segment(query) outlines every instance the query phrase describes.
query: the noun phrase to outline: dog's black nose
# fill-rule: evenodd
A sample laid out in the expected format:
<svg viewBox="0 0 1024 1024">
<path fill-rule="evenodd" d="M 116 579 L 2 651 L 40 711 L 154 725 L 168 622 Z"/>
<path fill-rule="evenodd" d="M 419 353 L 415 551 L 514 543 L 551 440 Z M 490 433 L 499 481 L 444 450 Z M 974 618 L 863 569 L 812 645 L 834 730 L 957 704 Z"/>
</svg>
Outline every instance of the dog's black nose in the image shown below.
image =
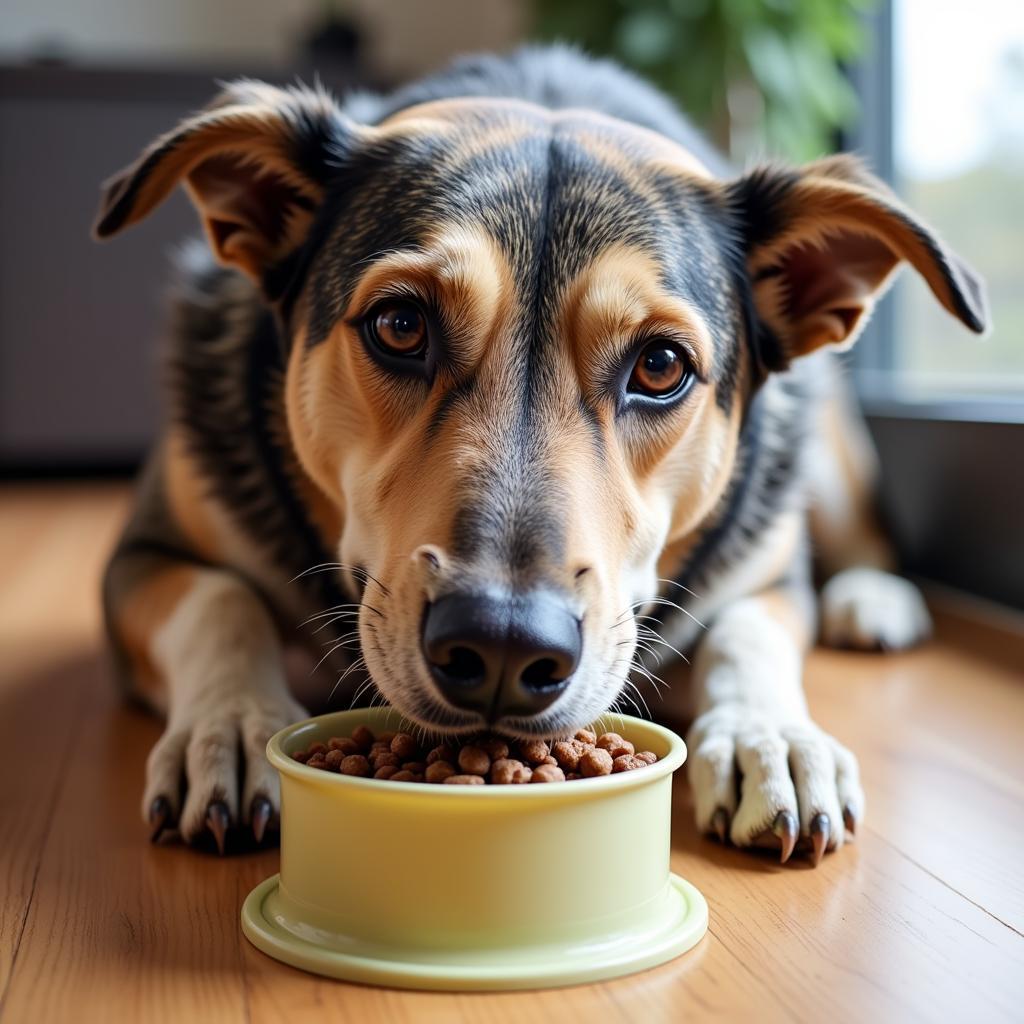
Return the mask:
<svg viewBox="0 0 1024 1024">
<path fill-rule="evenodd" d="M 503 716 L 531 716 L 546 709 L 566 687 L 580 660 L 582 644 L 580 623 L 561 598 L 551 592 L 539 591 L 508 597 L 484 593 L 459 593 L 443 596 L 428 606 L 424 621 L 422 643 L 427 663 L 444 697 L 457 707 L 478 711 L 491 721 Z"/>
</svg>

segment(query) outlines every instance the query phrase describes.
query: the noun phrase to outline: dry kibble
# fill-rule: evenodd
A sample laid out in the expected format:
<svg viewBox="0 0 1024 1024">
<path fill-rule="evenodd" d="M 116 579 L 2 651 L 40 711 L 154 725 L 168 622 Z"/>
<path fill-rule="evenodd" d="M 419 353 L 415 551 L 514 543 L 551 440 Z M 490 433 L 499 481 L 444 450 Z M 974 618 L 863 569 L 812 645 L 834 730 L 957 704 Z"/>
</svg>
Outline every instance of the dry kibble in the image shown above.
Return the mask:
<svg viewBox="0 0 1024 1024">
<path fill-rule="evenodd" d="M 451 763 L 443 760 L 437 760 L 427 765 L 424 773 L 426 782 L 431 783 L 443 783 L 448 778 L 456 774 L 456 770 Z"/>
<path fill-rule="evenodd" d="M 613 766 L 613 760 L 610 754 L 606 749 L 598 748 L 591 748 L 581 758 L 579 764 L 580 774 L 585 778 L 595 777 L 610 774 Z"/>
<path fill-rule="evenodd" d="M 659 758 L 651 751 L 636 752 L 633 744 L 616 733 L 605 733 L 598 737 L 589 729 L 578 730 L 573 739 L 550 742 L 537 738 L 513 742 L 492 734 L 475 735 L 460 742 L 443 743 L 428 750 L 420 745 L 410 733 L 382 732 L 376 736 L 367 726 L 359 726 L 350 737 L 331 737 L 327 743 L 318 742 L 291 755 L 293 759 L 310 767 L 351 776 L 403 782 L 463 785 L 508 785 L 570 781 L 635 770 L 656 762 Z"/>
<path fill-rule="evenodd" d="M 520 761 L 515 759 L 502 758 L 494 761 L 491 767 L 490 780 L 493 784 L 520 784 L 529 782 L 532 775 L 532 770 Z"/>
<path fill-rule="evenodd" d="M 613 763 L 612 772 L 617 773 L 642 768 L 647 766 L 647 762 L 631 754 L 623 754 L 614 758 Z"/>
<path fill-rule="evenodd" d="M 490 770 L 491 760 L 487 753 L 478 746 L 471 745 L 462 748 L 458 755 L 458 764 L 463 773 L 484 776 Z"/>
<path fill-rule="evenodd" d="M 524 760 L 534 765 L 544 763 L 545 759 L 549 756 L 549 748 L 546 742 L 540 739 L 530 739 L 519 743 L 519 750 Z"/>
<path fill-rule="evenodd" d="M 560 741 L 553 744 L 552 753 L 560 767 L 565 771 L 574 771 L 577 767 L 584 748 L 578 740 Z"/>
<path fill-rule="evenodd" d="M 359 754 L 347 755 L 341 762 L 340 769 L 341 774 L 352 776 L 367 777 L 371 774 L 370 764 L 365 756 Z"/>
<path fill-rule="evenodd" d="M 366 725 L 361 725 L 354 728 L 351 738 L 361 750 L 368 750 L 373 743 L 375 738 L 373 733 Z"/>
<path fill-rule="evenodd" d="M 492 762 L 509 758 L 509 747 L 507 743 L 499 737 L 487 737 L 479 741 L 475 744 L 488 755 Z"/>
<path fill-rule="evenodd" d="M 390 748 L 391 752 L 399 756 L 403 761 L 411 759 L 417 752 L 418 746 L 414 738 L 407 733 L 400 733 L 395 735 L 391 741 Z"/>
<path fill-rule="evenodd" d="M 329 751 L 341 751 L 344 756 L 360 752 L 360 746 L 350 737 L 338 738 L 340 737 L 332 737 L 327 744 Z"/>
</svg>

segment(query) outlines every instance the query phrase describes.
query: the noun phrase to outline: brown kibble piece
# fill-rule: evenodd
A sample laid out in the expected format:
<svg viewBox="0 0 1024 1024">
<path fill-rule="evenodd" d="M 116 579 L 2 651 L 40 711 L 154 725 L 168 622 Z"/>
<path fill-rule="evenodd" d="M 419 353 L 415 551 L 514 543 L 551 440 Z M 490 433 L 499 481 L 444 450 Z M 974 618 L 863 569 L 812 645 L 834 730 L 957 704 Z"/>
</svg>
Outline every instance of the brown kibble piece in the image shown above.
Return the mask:
<svg viewBox="0 0 1024 1024">
<path fill-rule="evenodd" d="M 596 733 L 588 729 L 581 729 L 576 732 L 575 739 L 587 745 L 591 746 L 595 745 L 597 738 Z"/>
<path fill-rule="evenodd" d="M 625 755 L 633 755 L 635 752 L 635 747 L 630 741 L 622 740 L 620 744 L 609 749 L 613 759 Z"/>
<path fill-rule="evenodd" d="M 583 744 L 577 740 L 556 742 L 552 747 L 552 753 L 560 767 L 565 771 L 574 771 L 577 767 L 584 748 Z"/>
<path fill-rule="evenodd" d="M 293 759 L 300 763 L 306 764 L 311 756 L 309 751 L 297 751 L 291 755 Z"/>
<path fill-rule="evenodd" d="M 614 758 L 613 763 L 612 771 L 616 773 L 633 770 L 647 766 L 647 762 L 630 754 L 624 754 Z"/>
<path fill-rule="evenodd" d="M 326 769 L 326 762 L 324 754 L 320 753 L 316 753 L 309 757 L 308 761 L 306 763 L 308 767 L 320 769 Z"/>
<path fill-rule="evenodd" d="M 444 784 L 457 785 L 471 785 L 484 784 L 485 780 L 482 776 L 474 774 L 454 774 L 449 776 L 444 780 Z"/>
<path fill-rule="evenodd" d="M 657 755 L 651 751 L 641 751 L 636 754 L 636 757 L 644 761 L 648 765 L 654 764 L 658 759 Z"/>
<path fill-rule="evenodd" d="M 577 780 L 581 778 L 580 774 L 577 772 L 567 772 L 565 777 L 567 781 Z"/>
<path fill-rule="evenodd" d="M 328 747 L 329 751 L 341 751 L 344 756 L 360 752 L 360 748 L 356 741 L 349 737 L 340 738 L 338 737 L 332 737 L 328 742 Z"/>
<path fill-rule="evenodd" d="M 519 745 L 519 750 L 524 760 L 534 765 L 544 763 L 550 752 L 547 743 L 539 739 L 532 739 L 521 741 Z"/>
<path fill-rule="evenodd" d="M 491 736 L 477 742 L 477 746 L 486 753 L 492 762 L 509 758 L 509 747 L 507 742 L 496 736 Z"/>
<path fill-rule="evenodd" d="M 351 739 L 358 745 L 361 750 L 368 750 L 374 742 L 375 738 L 374 733 L 365 725 L 360 725 L 355 728 L 352 733 Z"/>
<path fill-rule="evenodd" d="M 565 775 L 560 767 L 555 764 L 549 764 L 545 763 L 540 765 L 533 770 L 531 782 L 536 783 L 541 783 L 560 782 L 565 781 Z"/>
<path fill-rule="evenodd" d="M 427 783 L 442 783 L 449 777 L 456 774 L 456 770 L 451 763 L 443 760 L 436 760 L 425 767 L 425 779 Z"/>
<path fill-rule="evenodd" d="M 385 780 L 393 778 L 393 776 L 399 772 L 399 767 L 396 765 L 388 764 L 377 768 L 373 777 L 377 779 Z"/>
<path fill-rule="evenodd" d="M 520 761 L 515 759 L 502 758 L 495 761 L 491 766 L 490 781 L 494 784 L 504 785 L 513 784 L 522 784 L 530 781 L 532 770 Z"/>
<path fill-rule="evenodd" d="M 596 747 L 610 751 L 619 746 L 624 742 L 622 737 L 618 733 L 607 732 L 598 737 L 596 741 Z"/>
<path fill-rule="evenodd" d="M 383 731 L 378 734 L 376 738 L 378 742 L 384 743 L 389 745 L 396 735 L 396 731 Z"/>
<path fill-rule="evenodd" d="M 458 755 L 458 764 L 463 773 L 484 776 L 490 770 L 491 760 L 485 751 L 473 744 L 462 748 Z"/>
<path fill-rule="evenodd" d="M 385 750 L 369 754 L 368 760 L 375 769 L 387 766 L 401 767 L 402 763 L 398 755 L 392 753 L 389 751 Z"/>
<path fill-rule="evenodd" d="M 423 775 L 427 765 L 421 761 L 407 761 L 402 764 L 402 769 L 419 775 Z"/>
<path fill-rule="evenodd" d="M 338 771 L 341 763 L 345 756 L 340 749 L 335 748 L 329 750 L 324 757 L 325 762 L 329 770 Z"/>
<path fill-rule="evenodd" d="M 444 761 L 452 763 L 456 760 L 456 753 L 450 745 L 446 744 L 442 744 L 434 748 L 427 754 L 426 763 L 429 765 L 437 761 Z"/>
<path fill-rule="evenodd" d="M 400 770 L 391 776 L 391 781 L 400 782 L 423 782 L 423 775 L 404 770 Z"/>
<path fill-rule="evenodd" d="M 371 773 L 369 762 L 365 756 L 358 754 L 345 756 L 340 765 L 340 773 L 351 776 L 368 777 Z"/>
<path fill-rule="evenodd" d="M 418 745 L 412 736 L 406 733 L 399 732 L 392 739 L 390 746 L 391 752 L 399 756 L 403 761 L 410 759 L 417 753 Z"/>
<path fill-rule="evenodd" d="M 326 745 L 321 742 L 314 742 L 309 748 L 308 752 L 310 756 L 318 754 L 326 754 L 327 750 Z"/>
<path fill-rule="evenodd" d="M 609 752 L 602 748 L 593 748 L 584 753 L 580 760 L 579 765 L 580 774 L 585 778 L 590 778 L 610 774 L 613 766 L 613 760 Z"/>
</svg>

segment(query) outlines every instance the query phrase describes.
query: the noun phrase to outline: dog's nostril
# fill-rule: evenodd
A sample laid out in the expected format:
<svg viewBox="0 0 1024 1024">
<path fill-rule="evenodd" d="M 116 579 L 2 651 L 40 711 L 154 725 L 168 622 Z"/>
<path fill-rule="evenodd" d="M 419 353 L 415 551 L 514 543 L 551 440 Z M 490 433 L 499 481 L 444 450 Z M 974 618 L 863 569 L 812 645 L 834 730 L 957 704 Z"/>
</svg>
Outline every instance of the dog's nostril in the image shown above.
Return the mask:
<svg viewBox="0 0 1024 1024">
<path fill-rule="evenodd" d="M 486 673 L 486 667 L 483 659 L 478 653 L 467 647 L 458 646 L 450 649 L 448 663 L 438 666 L 448 678 L 455 682 L 474 685 L 482 681 Z"/>
<path fill-rule="evenodd" d="M 532 691 L 542 691 L 557 687 L 561 687 L 565 680 L 565 673 L 559 672 L 559 666 L 553 658 L 542 658 L 529 664 L 521 673 L 520 679 L 523 686 Z"/>
</svg>

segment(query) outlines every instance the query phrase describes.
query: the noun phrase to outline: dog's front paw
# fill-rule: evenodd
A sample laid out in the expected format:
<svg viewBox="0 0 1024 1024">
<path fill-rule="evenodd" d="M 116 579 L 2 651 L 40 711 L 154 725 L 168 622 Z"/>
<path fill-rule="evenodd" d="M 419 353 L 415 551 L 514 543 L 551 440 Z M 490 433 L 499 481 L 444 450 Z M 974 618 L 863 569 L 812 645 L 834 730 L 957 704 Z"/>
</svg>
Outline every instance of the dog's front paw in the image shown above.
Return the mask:
<svg viewBox="0 0 1024 1024">
<path fill-rule="evenodd" d="M 898 650 L 911 647 L 927 637 L 931 629 L 931 621 L 921 594 L 913 584 L 903 578 L 877 569 L 861 567 L 841 571 L 828 581 L 821 592 L 821 633 L 823 642 L 834 647 L 850 647 L 867 650 Z"/>
<path fill-rule="evenodd" d="M 740 705 L 721 705 L 697 718 L 687 736 L 689 751 L 688 772 L 695 796 L 697 828 L 741 847 L 773 846 L 781 849 L 781 860 L 786 862 L 801 836 L 816 867 L 826 850 L 838 849 L 844 843 L 846 827 L 852 833 L 863 814 L 864 802 L 857 763 L 852 753 L 808 719 L 778 723 L 763 711 Z"/>
<path fill-rule="evenodd" d="M 222 694 L 188 706 L 187 712 L 172 718 L 148 757 L 142 811 L 155 839 L 176 823 L 183 838 L 193 845 L 209 833 L 223 854 L 228 831 L 237 824 L 249 825 L 257 843 L 262 842 L 265 832 L 279 823 L 280 782 L 264 751 L 269 737 L 287 725 L 306 717 L 304 708 L 285 694 L 270 697 L 241 692 Z"/>
</svg>

